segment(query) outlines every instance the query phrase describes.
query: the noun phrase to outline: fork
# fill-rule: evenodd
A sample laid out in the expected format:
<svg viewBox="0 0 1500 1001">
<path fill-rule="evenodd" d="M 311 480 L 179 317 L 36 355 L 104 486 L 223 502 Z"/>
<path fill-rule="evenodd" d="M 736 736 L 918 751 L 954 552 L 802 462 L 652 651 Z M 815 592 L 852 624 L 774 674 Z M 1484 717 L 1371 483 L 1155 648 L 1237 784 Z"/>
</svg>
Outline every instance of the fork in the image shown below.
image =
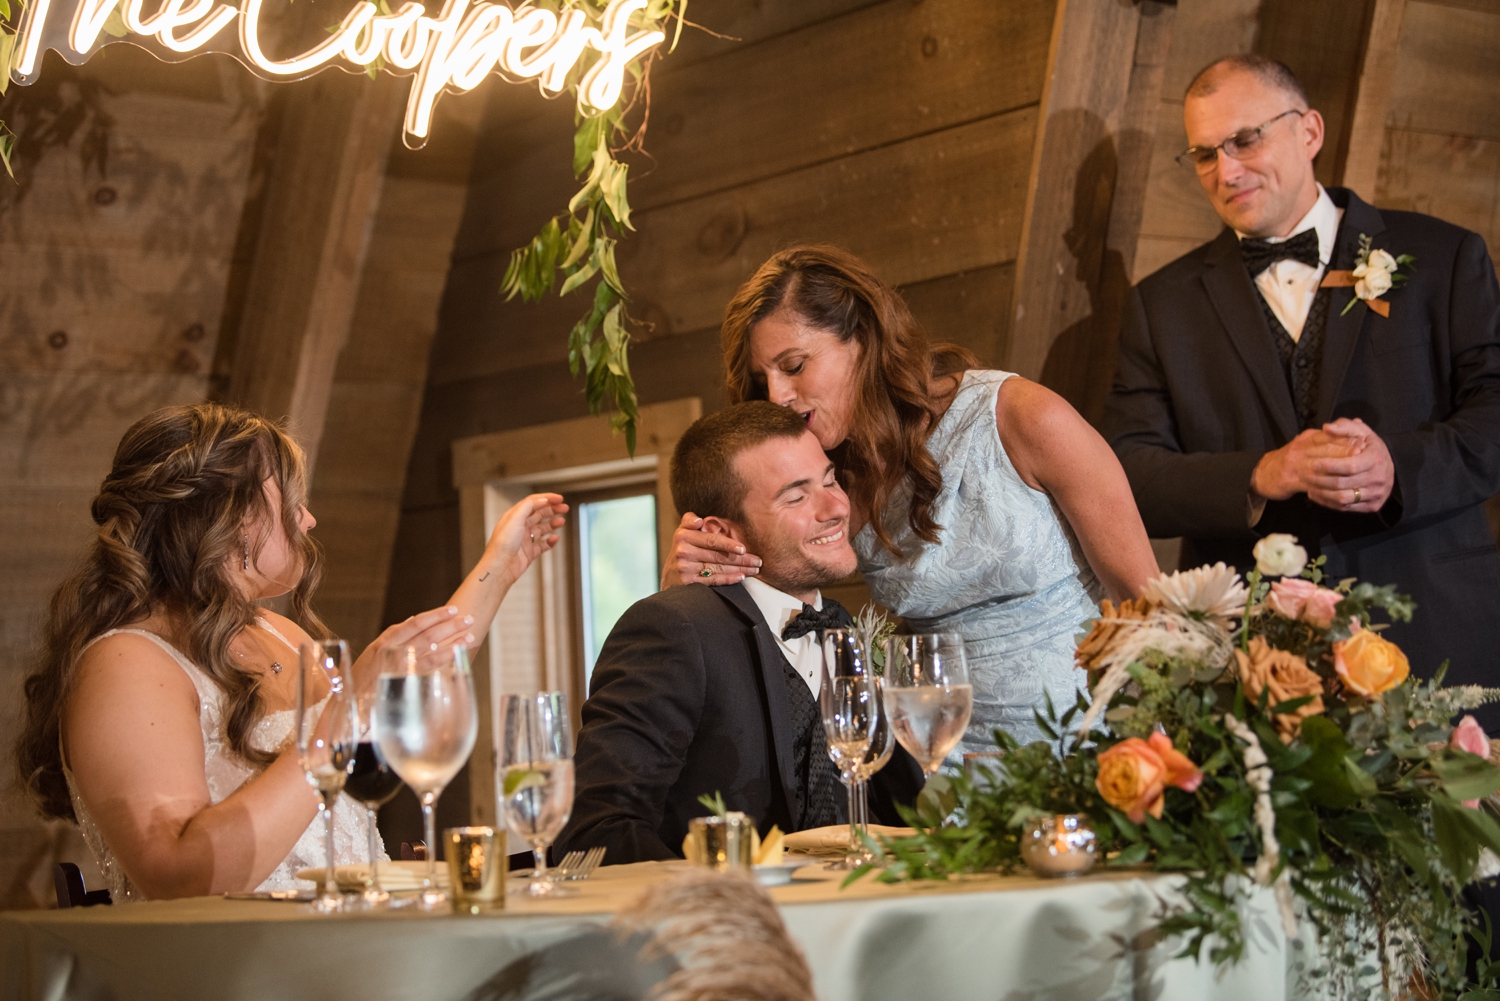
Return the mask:
<svg viewBox="0 0 1500 1001">
<path fill-rule="evenodd" d="M 588 879 L 601 862 L 606 852 L 606 847 L 596 847 L 588 850 L 586 854 L 582 855 L 581 861 L 576 861 L 573 865 L 565 867 L 566 871 L 560 872 L 557 879 L 571 881 Z"/>
<path fill-rule="evenodd" d="M 566 879 L 575 878 L 570 874 L 586 859 L 583 851 L 570 851 L 564 857 L 559 864 L 553 867 L 549 873 L 556 879 Z"/>
</svg>

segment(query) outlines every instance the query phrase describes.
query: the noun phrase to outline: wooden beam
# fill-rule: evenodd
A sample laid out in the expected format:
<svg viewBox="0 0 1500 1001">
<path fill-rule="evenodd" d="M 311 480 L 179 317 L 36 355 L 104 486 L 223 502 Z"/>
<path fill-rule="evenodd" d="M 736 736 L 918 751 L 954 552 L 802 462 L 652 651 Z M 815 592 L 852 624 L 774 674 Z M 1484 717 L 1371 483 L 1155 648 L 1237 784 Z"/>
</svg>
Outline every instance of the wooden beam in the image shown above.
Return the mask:
<svg viewBox="0 0 1500 1001">
<path fill-rule="evenodd" d="M 276 130 L 274 154 L 267 177 L 258 237 L 237 326 L 227 400 L 275 419 L 285 419 L 307 453 L 310 468 L 316 461 L 337 359 L 348 333 L 390 147 L 399 119 L 403 82 L 385 75 L 375 81 L 331 71 L 311 79 L 285 102 Z"/>
<path fill-rule="evenodd" d="M 1114 337 L 1140 231 L 1162 82 L 1169 52 L 1174 7 L 1166 3 L 1117 4 L 1101 0 L 1059 0 L 1029 179 L 1005 367 L 1058 389 L 1088 417 L 1101 406 L 1113 365 Z"/>
<path fill-rule="evenodd" d="M 1369 202 L 1375 199 L 1381 152 L 1385 140 L 1386 122 L 1390 109 L 1402 26 L 1406 8 L 1406 0 L 1376 0 L 1361 64 L 1343 164 L 1337 180 L 1340 185 L 1351 188 Z"/>
</svg>

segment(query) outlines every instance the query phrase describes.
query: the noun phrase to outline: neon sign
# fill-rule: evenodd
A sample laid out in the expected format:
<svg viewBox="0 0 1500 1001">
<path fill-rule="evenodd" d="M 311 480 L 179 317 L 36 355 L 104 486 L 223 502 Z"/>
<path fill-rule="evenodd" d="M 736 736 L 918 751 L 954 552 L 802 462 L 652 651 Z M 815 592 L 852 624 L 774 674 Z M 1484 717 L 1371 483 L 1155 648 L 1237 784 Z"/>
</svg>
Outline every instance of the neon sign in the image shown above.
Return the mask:
<svg viewBox="0 0 1500 1001">
<path fill-rule="evenodd" d="M 578 82 L 578 104 L 585 113 L 608 110 L 619 100 L 628 64 L 666 38 L 661 30 L 631 30 L 630 17 L 648 6 L 648 0 L 612 0 L 595 26 L 584 11 L 572 8 L 557 12 L 524 4 L 514 9 L 502 3 L 446 0 L 438 17 L 429 16 L 421 2 L 407 2 L 389 14 L 380 14 L 374 2 L 359 0 L 325 41 L 298 55 L 279 59 L 266 52 L 261 41 L 264 0 L 240 0 L 238 8 L 215 0 L 153 0 L 158 6 L 148 14 L 144 0 L 31 0 L 16 41 L 10 78 L 23 86 L 38 78 L 42 51 L 52 48 L 76 66 L 114 38 L 106 36 L 106 24 L 117 11 L 128 40 L 172 61 L 207 51 L 228 52 L 266 80 L 298 80 L 332 64 L 358 73 L 379 59 L 395 73 L 413 76 L 404 123 L 405 134 L 424 142 L 430 129 L 433 105 L 445 90 L 468 92 L 493 71 L 516 81 L 536 80 L 543 92 L 559 93 L 567 86 L 569 75 L 591 49 L 599 54 Z M 238 19 L 237 39 L 225 30 Z"/>
</svg>

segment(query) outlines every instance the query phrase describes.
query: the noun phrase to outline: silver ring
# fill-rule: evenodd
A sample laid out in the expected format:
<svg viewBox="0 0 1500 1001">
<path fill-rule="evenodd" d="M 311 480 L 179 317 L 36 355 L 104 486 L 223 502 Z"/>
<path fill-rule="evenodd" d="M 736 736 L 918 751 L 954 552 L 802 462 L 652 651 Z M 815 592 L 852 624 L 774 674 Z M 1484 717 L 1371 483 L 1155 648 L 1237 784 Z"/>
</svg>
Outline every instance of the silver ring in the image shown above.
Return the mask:
<svg viewBox="0 0 1500 1001">
<path fill-rule="evenodd" d="M 529 533 L 530 542 L 534 545 L 536 541 L 534 533 Z"/>
</svg>

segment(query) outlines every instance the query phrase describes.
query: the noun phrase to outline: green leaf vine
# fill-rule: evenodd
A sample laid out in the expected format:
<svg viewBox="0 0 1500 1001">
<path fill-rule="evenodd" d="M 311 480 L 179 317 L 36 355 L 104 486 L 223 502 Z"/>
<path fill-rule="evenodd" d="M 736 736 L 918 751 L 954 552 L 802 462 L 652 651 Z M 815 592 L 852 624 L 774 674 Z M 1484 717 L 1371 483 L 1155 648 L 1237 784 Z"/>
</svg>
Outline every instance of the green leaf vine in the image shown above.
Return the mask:
<svg viewBox="0 0 1500 1001">
<path fill-rule="evenodd" d="M 639 410 L 629 363 L 628 295 L 616 267 L 616 245 L 633 228 L 627 190 L 628 165 L 617 158 L 627 151 L 642 152 L 649 115 L 651 66 L 661 53 L 656 47 L 629 64 L 627 92 L 613 109 L 594 115 L 577 114 L 572 169 L 583 185 L 569 201 L 566 212 L 548 219 L 528 244 L 512 252 L 500 289 L 509 301 L 519 294 L 524 302 L 537 302 L 555 287 L 561 274 L 560 296 L 570 295 L 595 281 L 592 305 L 573 327 L 568 336 L 568 364 L 573 377 L 584 373 L 586 399 L 591 413 L 598 416 L 609 402 L 612 429 L 624 432 L 628 452 L 634 456 Z M 676 20 L 669 51 L 676 46 L 685 23 L 687 0 L 653 0 L 631 18 L 631 27 L 667 31 L 670 21 Z M 552 0 L 544 5 L 556 10 L 578 7 L 594 16 L 606 6 L 593 0 Z M 567 92 L 576 93 L 580 76 L 575 73 Z M 632 129 L 628 124 L 639 113 L 639 124 Z"/>
</svg>

